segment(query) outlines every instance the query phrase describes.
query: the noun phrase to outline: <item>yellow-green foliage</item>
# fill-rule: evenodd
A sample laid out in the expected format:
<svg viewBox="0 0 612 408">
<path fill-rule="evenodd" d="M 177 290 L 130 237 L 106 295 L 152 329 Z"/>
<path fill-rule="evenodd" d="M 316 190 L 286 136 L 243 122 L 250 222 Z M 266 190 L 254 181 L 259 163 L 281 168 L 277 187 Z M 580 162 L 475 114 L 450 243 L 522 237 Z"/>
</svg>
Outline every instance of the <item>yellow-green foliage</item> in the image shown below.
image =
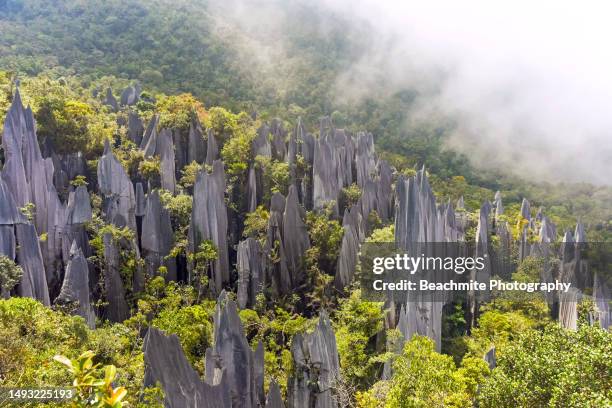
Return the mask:
<svg viewBox="0 0 612 408">
<path fill-rule="evenodd" d="M 138 402 L 141 391 L 144 372 L 141 344 L 137 331 L 120 324 L 90 330 L 82 318 L 69 316 L 44 306 L 35 300 L 27 298 L 11 298 L 7 300 L 0 300 L 0 378 L 3 386 L 16 387 L 71 386 L 73 381 L 73 376 L 52 360 L 58 354 L 74 360 L 85 351 L 92 350 L 96 355 L 93 359 L 94 363 L 116 366 L 118 376 L 114 382 L 115 386 L 123 386 L 129 390 L 127 400 L 134 406 L 140 406 Z"/>
<path fill-rule="evenodd" d="M 160 128 L 176 129 L 183 132 L 188 130 L 192 116 L 195 114 L 202 118 L 206 115 L 203 105 L 192 95 L 188 93 L 170 96 L 158 95 L 156 106 L 158 113 L 160 113 Z"/>
</svg>

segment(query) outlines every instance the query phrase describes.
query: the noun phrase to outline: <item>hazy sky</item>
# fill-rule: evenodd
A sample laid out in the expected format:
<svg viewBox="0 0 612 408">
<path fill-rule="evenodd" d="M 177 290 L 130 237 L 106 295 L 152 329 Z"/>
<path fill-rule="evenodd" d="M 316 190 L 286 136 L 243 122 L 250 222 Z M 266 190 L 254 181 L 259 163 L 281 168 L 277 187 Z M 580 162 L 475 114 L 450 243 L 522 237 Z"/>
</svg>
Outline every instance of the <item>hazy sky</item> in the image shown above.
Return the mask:
<svg viewBox="0 0 612 408">
<path fill-rule="evenodd" d="M 338 99 L 359 97 L 380 90 L 377 79 L 384 77 L 390 92 L 406 86 L 421 91 L 419 106 L 412 116 L 439 114 L 452 116 L 459 125 L 448 144 L 466 153 L 478 166 L 497 166 L 535 180 L 578 181 L 612 184 L 609 177 L 612 172 L 612 39 L 612 3 L 585 1 L 470 1 L 315 0 L 303 2 L 303 6 L 332 10 L 359 25 L 368 22 L 376 32 L 364 46 L 364 57 L 337 79 Z M 274 0 L 228 0 L 223 2 L 226 11 L 247 27 L 254 25 L 270 34 L 259 50 L 283 48 L 277 39 L 283 36 L 274 29 L 274 21 L 280 20 Z"/>
</svg>

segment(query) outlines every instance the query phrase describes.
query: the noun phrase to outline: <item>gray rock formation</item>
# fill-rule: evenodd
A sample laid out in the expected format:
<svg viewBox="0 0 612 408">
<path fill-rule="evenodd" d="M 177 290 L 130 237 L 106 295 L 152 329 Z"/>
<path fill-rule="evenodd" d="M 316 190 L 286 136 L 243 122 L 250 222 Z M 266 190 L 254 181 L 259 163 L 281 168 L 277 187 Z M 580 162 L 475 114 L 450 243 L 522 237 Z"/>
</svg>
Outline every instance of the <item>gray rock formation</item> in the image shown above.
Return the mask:
<svg viewBox="0 0 612 408">
<path fill-rule="evenodd" d="M 120 256 L 118 246 L 110 232 L 103 235 L 104 253 L 104 258 L 105 262 L 103 274 L 104 274 L 104 290 L 106 299 L 108 303 L 106 307 L 106 317 L 113 322 L 122 322 L 129 317 L 129 307 L 126 301 L 124 285 L 120 273 Z"/>
<path fill-rule="evenodd" d="M 291 185 L 287 196 L 283 218 L 283 224 L 282 242 L 287 265 L 291 274 L 291 280 L 294 288 L 301 284 L 305 278 L 304 273 L 303 258 L 306 252 L 310 247 L 310 243 L 307 229 L 303 220 L 305 215 L 303 208 L 299 205 L 296 187 Z"/>
<path fill-rule="evenodd" d="M 285 408 L 284 402 L 283 402 L 281 394 L 280 389 L 276 381 L 272 380 L 270 384 L 269 392 L 265 404 L 265 408 Z"/>
<path fill-rule="evenodd" d="M 252 143 L 252 148 L 254 156 L 261 156 L 271 158 L 272 156 L 272 150 L 269 138 L 270 133 L 270 129 L 265 123 L 258 129 L 257 134 Z"/>
<path fill-rule="evenodd" d="M 287 259 L 284 248 L 283 241 L 283 213 L 285 206 L 285 197 L 279 193 L 274 193 L 271 198 L 270 215 L 268 222 L 267 238 L 265 252 L 269 258 L 273 252 L 278 262 L 270 263 L 266 281 L 271 283 L 273 289 L 276 294 L 281 295 L 290 293 L 292 286 L 292 279 L 287 264 Z"/>
<path fill-rule="evenodd" d="M 11 194 L 16 206 L 20 208 L 25 206 L 29 203 L 34 204 L 35 208 L 33 223 L 38 234 L 45 235 L 47 239 L 39 244 L 49 286 L 53 290 L 59 289 L 59 279 L 62 272 L 61 262 L 62 258 L 62 234 L 65 224 L 65 209 L 53 184 L 54 170 L 52 158 L 43 159 L 37 138 L 34 117 L 31 109 L 23 106 L 18 89 L 7 114 L 4 124 L 2 143 L 5 159 L 4 167 L 0 175 L 6 184 L 6 188 Z"/>
<path fill-rule="evenodd" d="M 46 306 L 50 306 L 50 299 L 41 250 L 39 244 L 38 235 L 35 227 L 30 224 L 16 224 L 16 235 L 18 247 L 17 254 L 17 259 L 19 264 L 23 270 L 23 274 L 17 289 L 19 296 L 26 297 L 30 297 L 38 300 Z"/>
<path fill-rule="evenodd" d="M 89 273 L 87 261 L 84 256 L 82 251 L 77 245 L 75 240 L 71 247 L 70 256 L 62 286 L 59 296 L 53 302 L 59 305 L 69 305 L 74 307 L 74 314 L 78 315 L 84 318 L 90 328 L 95 328 L 95 316 L 94 311 L 90 302 Z"/>
<path fill-rule="evenodd" d="M 216 370 L 223 370 L 231 398 L 231 406 L 251 408 L 260 406 L 263 392 L 259 387 L 263 385 L 263 348 L 259 345 L 257 353 L 253 352 L 244 334 L 242 323 L 238 315 L 236 304 L 232 301 L 227 299 L 226 292 L 222 292 L 218 300 L 215 314 L 214 335 L 215 339 L 213 348 L 206 353 L 206 362 L 207 372 L 212 366 Z"/>
<path fill-rule="evenodd" d="M 271 124 L 270 131 L 272 135 L 272 157 L 279 161 L 286 161 L 287 151 L 285 140 L 287 134 L 280 119 L 275 118 Z"/>
<path fill-rule="evenodd" d="M 113 94 L 112 90 L 109 86 L 106 91 L 106 95 L 105 98 L 102 103 L 107 106 L 112 107 L 111 108 L 113 112 L 117 112 L 119 109 L 118 103 L 116 99 Z"/>
<path fill-rule="evenodd" d="M 135 210 L 136 202 L 134 188 L 132 183 L 125 170 L 113 153 L 107 140 L 105 143 L 105 148 L 104 153 L 98 163 L 97 173 L 98 179 L 98 185 L 102 198 L 102 210 L 105 221 L 115 225 L 120 228 L 127 227 L 136 232 Z"/>
<path fill-rule="evenodd" d="M 161 161 L 160 166 L 161 187 L 164 189 L 174 193 L 176 188 L 175 155 L 172 132 L 167 129 L 163 129 L 158 136 L 155 154 L 159 156 Z"/>
<path fill-rule="evenodd" d="M 128 113 L 127 134 L 128 138 L 132 141 L 139 147 L 142 142 L 143 135 L 145 129 L 142 121 L 136 112 L 130 111 Z"/>
<path fill-rule="evenodd" d="M 137 85 L 135 86 L 129 86 L 122 92 L 121 97 L 121 106 L 132 106 L 136 104 L 139 100 L 140 92 L 139 86 Z"/>
<path fill-rule="evenodd" d="M 138 217 L 142 217 L 145 215 L 146 211 L 147 200 L 144 191 L 143 185 L 139 182 L 140 183 L 136 183 L 135 194 L 136 205 L 135 210 L 135 215 Z"/>
<path fill-rule="evenodd" d="M 160 267 L 164 266 L 168 272 L 165 277 L 167 281 L 175 281 L 177 277 L 176 274 L 176 263 L 175 259 L 166 259 L 174 245 L 174 235 L 168 211 L 161 204 L 158 191 L 155 190 L 147 196 L 147 204 L 145 214 L 142 221 L 142 226 L 141 245 L 145 262 L 145 267 L 147 275 L 151 277 L 157 275 Z"/>
<path fill-rule="evenodd" d="M 340 251 L 337 264 L 336 273 L 334 280 L 334 284 L 337 289 L 341 291 L 352 282 L 359 256 L 359 252 L 360 244 L 363 239 L 362 218 L 358 207 L 355 205 L 345 211 L 342 224 L 344 232 Z"/>
<path fill-rule="evenodd" d="M 220 293 L 225 283 L 229 282 L 229 259 L 227 243 L 228 227 L 228 218 L 224 195 L 226 190 L 225 175 L 222 162 L 217 159 L 213 164 L 212 174 L 202 171 L 198 173 L 194 187 L 192 214 L 189 236 L 191 252 L 195 252 L 203 241 L 211 240 L 217 248 L 218 257 L 212 266 L 212 285 L 218 294 Z"/>
<path fill-rule="evenodd" d="M 200 164 L 204 163 L 206 156 L 206 145 L 204 139 L 202 127 L 197 117 L 197 115 L 193 115 L 192 119 L 190 123 L 188 138 L 188 146 L 187 163 L 198 162 L 196 163 Z"/>
<path fill-rule="evenodd" d="M 356 167 L 357 183 L 360 188 L 364 188 L 366 182 L 373 179 L 376 172 L 376 160 L 374 148 L 374 142 L 372 134 L 368 133 L 358 133 L 356 140 L 356 155 L 355 159 Z"/>
<path fill-rule="evenodd" d="M 263 250 L 259 242 L 253 238 L 248 238 L 238 244 L 236 268 L 238 273 L 238 287 L 237 296 L 238 306 L 242 309 L 255 305 L 257 295 L 263 292 L 263 288 L 265 280 L 265 267 Z"/>
<path fill-rule="evenodd" d="M 212 129 L 208 129 L 207 134 L 207 140 L 206 157 L 205 164 L 211 166 L 219 157 L 219 149 L 218 144 L 216 138 Z"/>
<path fill-rule="evenodd" d="M 143 344 L 145 366 L 144 387 L 154 387 L 159 383 L 164 393 L 164 405 L 169 408 L 184 408 L 188 407 L 209 408 L 225 408 L 232 407 L 228 386 L 222 379 L 219 385 L 211 385 L 203 382 L 187 360 L 180 345 L 178 337 L 174 335 L 167 336 L 152 326 L 148 331 Z"/>
<path fill-rule="evenodd" d="M 157 143 L 157 130 L 159 123 L 160 118 L 159 114 L 155 114 L 151 119 L 143 135 L 140 145 L 140 149 L 144 151 L 145 157 L 150 157 L 154 155 L 156 149 Z"/>
<path fill-rule="evenodd" d="M 297 334 L 292 338 L 291 350 L 294 361 L 294 375 L 289 379 L 288 387 L 287 406 L 293 408 L 333 408 L 339 407 L 332 393 L 332 388 L 339 379 L 340 373 L 336 339 L 328 317 L 325 312 L 321 312 L 319 321 L 313 333 L 303 335 Z"/>
</svg>

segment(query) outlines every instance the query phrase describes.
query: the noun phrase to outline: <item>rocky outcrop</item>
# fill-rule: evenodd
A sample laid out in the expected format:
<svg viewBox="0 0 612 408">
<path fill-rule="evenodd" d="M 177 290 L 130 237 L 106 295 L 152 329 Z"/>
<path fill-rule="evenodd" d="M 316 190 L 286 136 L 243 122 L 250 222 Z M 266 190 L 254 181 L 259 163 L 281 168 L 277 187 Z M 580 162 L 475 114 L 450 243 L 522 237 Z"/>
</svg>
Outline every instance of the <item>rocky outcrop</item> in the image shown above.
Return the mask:
<svg viewBox="0 0 612 408">
<path fill-rule="evenodd" d="M 338 380 L 340 375 L 339 366 L 339 361 L 335 336 L 329 318 L 325 312 L 321 312 L 320 318 L 314 332 L 305 335 L 297 334 L 292 338 L 291 351 L 294 361 L 294 374 L 289 380 L 288 385 L 287 406 L 293 408 L 336 408 L 338 405 L 331 390 Z"/>
<path fill-rule="evenodd" d="M 89 273 L 87 261 L 84 256 L 82 251 L 77 245 L 75 240 L 71 247 L 70 254 L 70 258 L 68 262 L 61 290 L 59 296 L 54 300 L 54 304 L 67 306 L 72 309 L 74 314 L 83 317 L 90 328 L 95 328 L 95 316 L 94 311 L 90 302 Z"/>
<path fill-rule="evenodd" d="M 231 406 L 253 408 L 260 406 L 263 395 L 263 370 L 263 348 L 260 344 L 257 353 L 253 352 L 244 334 L 242 323 L 238 315 L 236 304 L 232 301 L 227 299 L 226 292 L 222 292 L 217 303 L 214 321 L 214 346 L 206 354 L 206 369 L 222 370 L 231 398 Z M 207 371 L 207 379 L 211 375 Z"/>
<path fill-rule="evenodd" d="M 38 300 L 46 306 L 50 306 L 50 297 L 46 279 L 45 278 L 45 269 L 36 229 L 32 224 L 16 224 L 16 235 L 18 247 L 17 254 L 17 261 L 23 270 L 23 274 L 17 289 L 18 296 L 34 298 Z"/>
<path fill-rule="evenodd" d="M 274 193 L 271 198 L 270 213 L 268 224 L 265 252 L 269 257 L 273 252 L 278 262 L 272 262 L 268 265 L 269 269 L 267 274 L 268 276 L 267 282 L 270 282 L 274 293 L 278 295 L 282 295 L 290 293 L 292 286 L 292 279 L 287 264 L 287 259 L 284 248 L 283 241 L 283 213 L 285 206 L 285 197 L 279 193 Z"/>
<path fill-rule="evenodd" d="M 272 380 L 270 384 L 269 392 L 267 398 L 266 396 L 265 408 L 285 408 L 284 402 L 283 402 L 281 394 L 280 389 L 276 381 Z"/>
<path fill-rule="evenodd" d="M 158 136 L 155 152 L 160 158 L 160 169 L 161 187 L 164 189 L 174 193 L 176 188 L 175 155 L 172 132 L 167 129 L 163 129 Z"/>
<path fill-rule="evenodd" d="M 138 114 L 138 113 L 130 111 L 128 112 L 127 133 L 128 138 L 132 141 L 139 147 L 142 142 L 143 135 L 145 130 L 143 123 Z"/>
<path fill-rule="evenodd" d="M 357 206 L 353 206 L 345 211 L 342 224 L 344 232 L 340 251 L 337 264 L 336 273 L 334 280 L 334 284 L 337 289 L 341 291 L 352 282 L 358 261 L 360 244 L 364 238 L 362 226 L 362 217 Z"/>
<path fill-rule="evenodd" d="M 232 407 L 228 386 L 224 380 L 226 376 L 216 385 L 211 385 L 203 382 L 187 360 L 180 345 L 178 337 L 174 335 L 167 336 L 156 328 L 150 327 L 143 343 L 145 367 L 144 387 L 153 387 L 159 384 L 164 392 L 164 405 L 169 408 L 183 408 L 187 407 L 210 408 L 225 408 Z"/>
<path fill-rule="evenodd" d="M 159 268 L 162 266 L 166 268 L 166 273 L 165 277 L 167 281 L 175 281 L 177 277 L 176 268 L 176 262 L 174 258 L 167 258 L 174 244 L 174 233 L 172 227 L 169 213 L 161 204 L 158 191 L 156 189 L 148 195 L 146 209 L 142 222 L 141 246 L 145 263 L 145 268 L 146 272 L 149 277 L 155 276 L 159 274 Z"/>
<path fill-rule="evenodd" d="M 151 119 L 145 131 L 140 144 L 140 148 L 144 153 L 145 157 L 150 157 L 154 155 L 156 149 L 157 143 L 157 137 L 158 133 L 157 130 L 159 123 L 160 118 L 159 114 L 155 114 Z"/>
<path fill-rule="evenodd" d="M 98 179 L 98 187 L 102 197 L 102 211 L 105 221 L 120 228 L 127 227 L 136 232 L 135 210 L 136 202 L 134 188 L 132 183 L 125 170 L 113 153 L 107 140 L 105 144 L 104 154 L 100 159 L 98 163 L 97 173 Z"/>
<path fill-rule="evenodd" d="M 136 105 L 139 100 L 140 94 L 140 88 L 139 84 L 134 86 L 130 86 L 125 89 L 121 95 L 121 106 L 131 106 Z"/>
<path fill-rule="evenodd" d="M 120 273 L 120 256 L 118 246 L 110 232 L 103 235 L 104 253 L 104 293 L 107 301 L 106 312 L 106 317 L 113 322 L 122 322 L 129 317 L 129 307 L 126 300 L 124 285 Z"/>
<path fill-rule="evenodd" d="M 212 166 L 215 161 L 219 158 L 219 149 L 217 141 L 213 131 L 210 128 L 207 133 L 207 138 L 206 157 L 205 164 L 211 166 Z"/>
<path fill-rule="evenodd" d="M 253 238 L 248 238 L 238 244 L 236 268 L 238 273 L 238 284 L 237 299 L 238 305 L 241 309 L 255 305 L 257 295 L 263 293 L 263 289 L 265 281 L 265 263 L 263 250 L 259 242 Z"/>
<path fill-rule="evenodd" d="M 204 139 L 202 127 L 196 114 L 191 118 L 189 130 L 188 140 L 187 163 L 195 162 L 199 164 L 205 163 L 206 155 L 206 145 Z"/>
<path fill-rule="evenodd" d="M 226 189 L 225 174 L 222 162 L 217 160 L 213 164 L 212 174 L 202 171 L 198 173 L 194 187 L 192 214 L 189 236 L 191 252 L 196 252 L 200 244 L 206 240 L 211 240 L 216 247 L 218 256 L 213 263 L 211 272 L 212 280 L 212 285 L 216 293 L 220 293 L 225 283 L 229 282 L 229 259 L 227 243 L 228 227 L 228 218 L 224 195 Z"/>
<path fill-rule="evenodd" d="M 15 204 L 19 209 L 31 203 L 34 205 L 33 222 L 37 233 L 47 238 L 39 244 L 45 268 L 47 282 L 52 291 L 59 289 L 62 270 L 61 264 L 62 256 L 62 234 L 65 224 L 65 209 L 59 198 L 53 182 L 54 172 L 53 162 L 51 158 L 44 159 L 41 152 L 36 133 L 36 128 L 32 110 L 23 106 L 18 89 L 15 94 L 5 120 L 2 141 L 4 152 L 5 162 L 0 176 L 4 181 L 7 189 L 11 194 Z"/>
<path fill-rule="evenodd" d="M 272 122 L 270 127 L 270 131 L 272 135 L 272 157 L 281 162 L 286 160 L 287 150 L 285 140 L 287 134 L 280 119 L 275 118 Z"/>
<path fill-rule="evenodd" d="M 111 87 L 107 88 L 105 97 L 102 103 L 105 105 L 109 106 L 113 112 L 117 112 L 119 110 L 119 106 L 117 101 L 113 94 Z"/>
<path fill-rule="evenodd" d="M 282 224 L 283 225 L 282 242 L 287 266 L 291 274 L 292 287 L 296 288 L 305 278 L 304 273 L 303 258 L 306 252 L 310 247 L 310 243 L 306 226 L 303 220 L 305 215 L 303 208 L 299 205 L 296 187 L 291 184 L 286 201 Z"/>
</svg>

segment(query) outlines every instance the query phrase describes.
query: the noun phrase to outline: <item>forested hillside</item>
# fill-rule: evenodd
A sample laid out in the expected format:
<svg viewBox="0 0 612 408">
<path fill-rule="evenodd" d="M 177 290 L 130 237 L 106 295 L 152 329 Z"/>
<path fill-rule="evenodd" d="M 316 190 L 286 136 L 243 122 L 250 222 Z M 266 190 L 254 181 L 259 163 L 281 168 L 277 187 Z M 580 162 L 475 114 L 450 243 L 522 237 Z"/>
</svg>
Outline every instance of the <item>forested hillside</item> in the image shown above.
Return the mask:
<svg viewBox="0 0 612 408">
<path fill-rule="evenodd" d="M 603 264 L 586 273 L 577 250 L 585 243 L 608 242 L 612 231 L 612 189 L 588 184 L 553 184 L 481 170 L 444 144 L 453 121 L 449 118 L 412 118 L 411 106 L 417 96 L 412 89 L 341 103 L 334 85 L 340 72 L 359 56 L 370 29 L 295 1 L 277 3 L 285 35 L 276 65 L 256 58 L 259 31 L 237 23 L 214 1 L 0 1 L 0 124 L 3 128 L 0 165 L 0 384 L 13 387 L 77 385 L 78 406 L 95 397 L 97 406 L 242 407 L 473 407 L 607 406 L 612 403 L 610 285 Z M 527 281 L 548 278 L 580 280 L 585 289 L 578 299 L 500 296 L 493 301 L 473 297 L 429 303 L 376 302 L 361 293 L 359 252 L 364 244 L 403 243 L 418 235 L 418 241 L 477 244 L 506 255 L 505 279 Z M 543 266 L 542 253 L 554 260 Z"/>
</svg>

